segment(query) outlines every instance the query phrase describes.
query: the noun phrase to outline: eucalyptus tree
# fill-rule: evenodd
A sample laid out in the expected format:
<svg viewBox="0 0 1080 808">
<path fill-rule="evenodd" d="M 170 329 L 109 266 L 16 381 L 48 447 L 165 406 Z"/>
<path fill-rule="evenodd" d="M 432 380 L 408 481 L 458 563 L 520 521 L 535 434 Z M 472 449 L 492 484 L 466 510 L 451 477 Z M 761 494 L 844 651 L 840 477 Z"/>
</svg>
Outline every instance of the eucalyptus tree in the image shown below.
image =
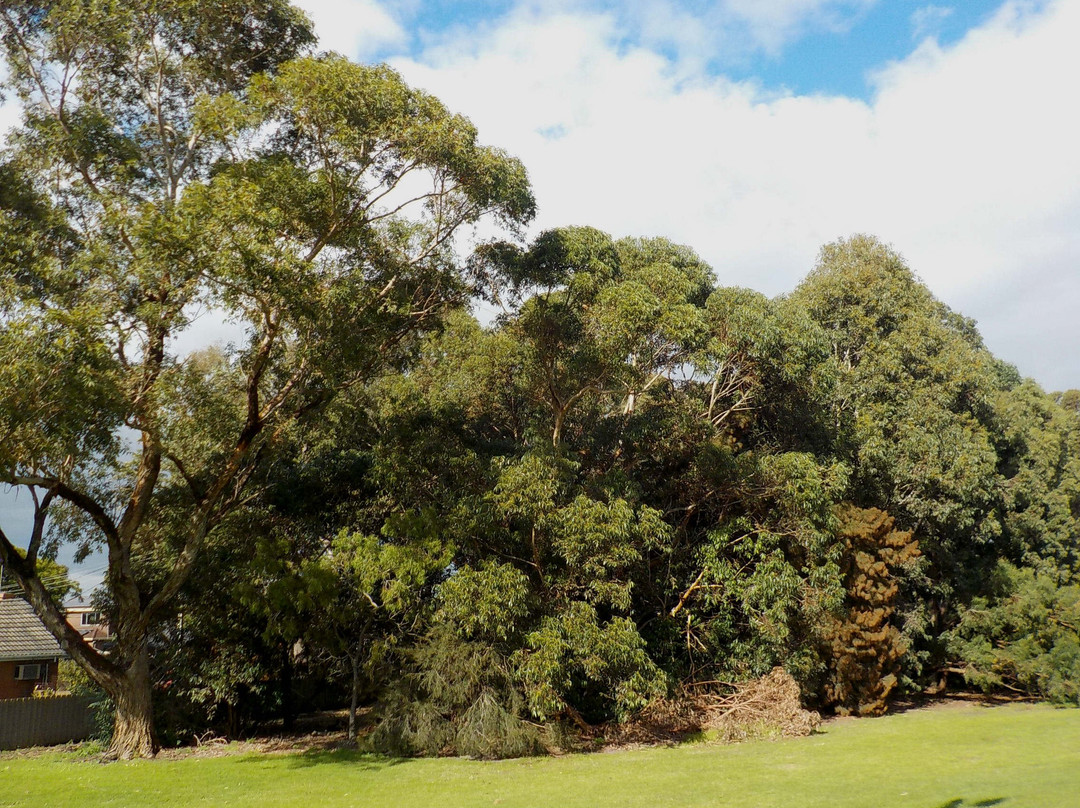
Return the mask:
<svg viewBox="0 0 1080 808">
<path fill-rule="evenodd" d="M 1060 405 L 1028 379 L 1000 393 L 994 398 L 995 434 L 1005 509 L 1004 519 L 1005 552 L 1012 562 L 1031 568 L 1061 585 L 1074 584 L 1080 579 L 1080 419 L 1075 411 Z"/>
<path fill-rule="evenodd" d="M 530 398 L 549 413 L 551 442 L 557 448 L 575 411 L 591 409 L 595 415 L 634 415 L 641 397 L 670 382 L 685 368 L 704 334 L 703 306 L 712 288 L 712 270 L 690 249 L 662 239 L 614 239 L 592 227 L 569 227 L 542 232 L 526 251 L 500 244 L 485 253 L 486 265 L 496 267 L 495 280 L 506 284 L 498 291 L 517 305 L 503 319 L 502 330 L 515 345 L 519 379 Z"/>
<path fill-rule="evenodd" d="M 0 10 L 0 29 L 13 95 L 22 103 L 23 119 L 3 157 L 0 202 L 0 481 L 30 489 L 36 515 L 23 560 L 9 535 L 0 535 L 0 556 L 50 631 L 118 705 L 111 755 L 146 756 L 155 752 L 147 639 L 153 621 L 163 619 L 216 528 L 252 495 L 251 482 L 284 432 L 302 428 L 334 395 L 408 359 L 418 334 L 469 293 L 455 257 L 453 240 L 460 227 L 489 215 L 512 229 L 531 218 L 534 206 L 523 166 L 499 150 L 479 145 L 474 127 L 430 96 L 410 88 L 390 68 L 358 66 L 334 55 L 306 56 L 314 41 L 309 21 L 287 2 L 106 0 L 99 3 L 10 0 Z M 71 630 L 41 581 L 38 563 L 53 541 L 106 549 L 116 651 L 103 657 Z M 204 320 L 226 318 L 242 336 L 224 348 L 186 353 Z"/>
<path fill-rule="evenodd" d="M 838 452 L 853 468 L 849 497 L 859 506 L 880 508 L 896 519 L 897 529 L 913 531 L 923 554 L 923 563 L 905 582 L 906 602 L 902 609 L 908 633 L 919 640 L 907 658 L 908 672 L 915 673 L 927 663 L 936 668 L 944 667 L 944 650 L 939 638 L 955 618 L 956 608 L 981 588 L 1003 549 L 1003 484 L 995 443 L 998 427 L 993 403 L 1006 385 L 1000 365 L 983 346 L 974 324 L 935 299 L 895 251 L 872 237 L 857 236 L 823 247 L 818 265 L 790 296 L 824 330 L 836 365 L 837 381 L 831 402 Z"/>
</svg>

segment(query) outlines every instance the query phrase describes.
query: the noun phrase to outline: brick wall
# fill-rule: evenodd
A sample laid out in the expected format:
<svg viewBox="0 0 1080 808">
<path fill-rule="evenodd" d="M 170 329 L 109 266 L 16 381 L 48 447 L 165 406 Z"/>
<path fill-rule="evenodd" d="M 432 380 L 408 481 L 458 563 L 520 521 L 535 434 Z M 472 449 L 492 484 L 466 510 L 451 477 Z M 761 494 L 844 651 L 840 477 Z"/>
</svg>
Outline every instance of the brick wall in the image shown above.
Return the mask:
<svg viewBox="0 0 1080 808">
<path fill-rule="evenodd" d="M 55 660 L 29 660 L 23 661 L 0 662 L 0 700 L 10 699 L 27 698 L 33 695 L 35 687 L 39 682 L 15 679 L 17 666 L 23 664 L 47 664 L 48 672 L 46 680 L 50 688 L 55 689 L 57 682 L 57 664 Z"/>
</svg>

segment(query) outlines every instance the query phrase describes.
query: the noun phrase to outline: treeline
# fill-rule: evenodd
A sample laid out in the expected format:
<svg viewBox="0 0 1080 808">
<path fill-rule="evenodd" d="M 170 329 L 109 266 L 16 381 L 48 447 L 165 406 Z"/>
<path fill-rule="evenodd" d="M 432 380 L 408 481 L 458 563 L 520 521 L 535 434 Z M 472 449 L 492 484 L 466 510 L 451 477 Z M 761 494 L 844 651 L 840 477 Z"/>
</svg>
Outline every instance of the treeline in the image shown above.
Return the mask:
<svg viewBox="0 0 1080 808">
<path fill-rule="evenodd" d="M 1075 703 L 1080 673 L 1077 539 L 1080 534 L 1080 392 L 1049 396 L 985 350 L 972 323 L 935 300 L 891 249 L 866 236 L 829 245 L 800 287 L 780 299 L 722 286 L 693 250 L 658 239 L 616 239 L 589 227 L 557 229 L 524 243 L 536 207 L 525 167 L 393 70 L 315 51 L 311 20 L 285 0 L 128 0 L 121 2 L 0 2 L 4 94 L 20 105 L 21 118 L 0 152 L 0 483 L 24 491 L 35 515 L 25 536 L 0 524 L 0 563 L 71 658 L 116 708 L 109 756 L 153 756 L 160 736 L 172 742 L 213 730 L 239 735 L 260 720 L 320 705 L 373 706 L 375 746 L 404 753 L 518 754 L 682 697 L 693 689 L 754 679 L 782 665 L 797 681 L 807 703 L 824 710 L 877 713 L 899 694 L 965 684 Z M 102 550 L 108 565 L 100 600 L 116 642 L 104 655 L 65 622 L 49 560 L 64 543 L 82 557 Z M 233 343 L 205 348 L 202 317 L 235 324 Z M 464 258 L 459 236 L 482 224 L 501 235 Z M 478 299 L 501 315 L 484 325 L 468 312 Z"/>
<path fill-rule="evenodd" d="M 1080 393 L 1048 394 L 986 351 L 973 324 L 935 299 L 892 249 L 861 235 L 823 247 L 818 265 L 791 294 L 771 300 L 749 289 L 716 286 L 712 271 L 692 250 L 661 239 L 622 239 L 585 227 L 544 232 L 526 249 L 498 243 L 480 251 L 471 265 L 502 313 L 487 327 L 462 308 L 418 346 L 413 362 L 343 396 L 269 465 L 257 501 L 227 525 L 208 553 L 154 655 L 169 705 L 185 704 L 192 727 L 212 723 L 236 734 L 260 718 L 314 704 L 375 704 L 378 747 L 406 753 L 521 754 L 541 747 L 543 728 L 564 730 L 629 719 L 655 699 L 676 697 L 689 685 L 747 680 L 781 665 L 797 678 L 807 703 L 821 710 L 877 714 L 897 695 L 967 686 L 1075 703 L 1080 697 L 1080 557 Z"/>
</svg>

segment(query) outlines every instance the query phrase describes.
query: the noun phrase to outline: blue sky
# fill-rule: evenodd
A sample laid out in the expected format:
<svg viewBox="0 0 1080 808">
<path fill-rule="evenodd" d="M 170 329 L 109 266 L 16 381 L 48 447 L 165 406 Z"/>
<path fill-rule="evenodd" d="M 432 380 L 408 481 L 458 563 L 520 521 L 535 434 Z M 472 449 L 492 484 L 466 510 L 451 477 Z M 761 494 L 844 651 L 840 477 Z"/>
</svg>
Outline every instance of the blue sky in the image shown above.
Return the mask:
<svg viewBox="0 0 1080 808">
<path fill-rule="evenodd" d="M 924 37 L 931 36 L 944 47 L 957 42 L 972 28 L 985 22 L 1001 5 L 1001 0 L 965 0 L 953 3 L 931 4 L 909 0 L 893 0 L 889 2 L 878 2 L 851 15 L 846 26 L 813 28 L 775 54 L 756 54 L 742 63 L 729 66 L 725 72 L 738 79 L 756 79 L 767 87 L 780 88 L 799 95 L 816 94 L 841 95 L 869 100 L 873 91 L 871 76 L 885 64 L 905 58 Z M 722 62 L 716 68 L 724 69 Z"/>
<path fill-rule="evenodd" d="M 315 21 L 322 46 L 361 61 L 386 60 L 407 79 L 473 120 L 483 139 L 521 157 L 530 173 L 540 210 L 532 233 L 546 227 L 587 223 L 617 235 L 663 236 L 692 247 L 714 267 L 719 281 L 777 295 L 789 292 L 812 267 L 821 245 L 853 233 L 868 232 L 893 245 L 939 298 L 976 321 L 989 348 L 1052 391 L 1080 386 L 1080 119 L 1075 80 L 1080 73 L 1080 0 L 571 0 L 299 0 Z M 27 525 L 26 505 L 0 493 L 0 525 L 17 537 Z M 208 318 L 198 323 L 188 345 L 221 338 Z M 0 106 L 0 133 L 16 122 L 15 109 Z"/>
<path fill-rule="evenodd" d="M 645 45 L 675 61 L 688 44 L 675 35 L 650 32 L 650 8 L 661 14 L 674 12 L 697 24 L 705 41 L 701 55 L 706 73 L 759 83 L 767 89 L 798 94 L 839 94 L 868 100 L 873 92 L 872 74 L 886 63 L 906 57 L 917 42 L 928 36 L 946 46 L 959 40 L 973 28 L 985 23 L 1003 4 L 1003 0 L 968 0 L 932 3 L 921 0 L 852 0 L 775 2 L 763 1 L 756 16 L 752 2 L 732 3 L 684 0 L 668 3 L 606 2 L 562 2 L 530 5 L 608 14 L 619 21 L 622 46 Z M 368 49 L 363 56 L 374 61 L 408 54 L 419 59 L 431 43 L 468 36 L 468 32 L 499 25 L 524 4 L 510 0 L 433 0 L 382 5 L 386 12 L 403 30 L 404 38 Z"/>
</svg>

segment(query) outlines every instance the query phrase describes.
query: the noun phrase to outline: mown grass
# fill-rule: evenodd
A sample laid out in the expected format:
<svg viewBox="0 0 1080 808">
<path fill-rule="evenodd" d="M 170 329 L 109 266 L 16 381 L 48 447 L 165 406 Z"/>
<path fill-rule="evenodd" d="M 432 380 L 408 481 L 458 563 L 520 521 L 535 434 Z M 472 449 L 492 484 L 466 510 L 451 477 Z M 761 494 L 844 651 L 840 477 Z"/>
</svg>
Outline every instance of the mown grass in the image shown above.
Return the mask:
<svg viewBox="0 0 1080 808">
<path fill-rule="evenodd" d="M 991 708 L 967 705 L 914 711 L 884 718 L 829 722 L 822 733 L 806 738 L 720 746 L 702 744 L 490 763 L 455 759 L 394 760 L 344 751 L 285 755 L 251 755 L 101 764 L 60 753 L 0 758 L 0 805 L 45 808 L 113 806 L 166 808 L 185 806 L 352 806 L 404 808 L 438 806 L 569 807 L 576 806 L 769 808 L 853 808 L 899 806 L 918 808 L 1058 808 L 1080 806 L 1080 710 L 1059 710 L 1044 706 L 1018 705 Z"/>
</svg>

